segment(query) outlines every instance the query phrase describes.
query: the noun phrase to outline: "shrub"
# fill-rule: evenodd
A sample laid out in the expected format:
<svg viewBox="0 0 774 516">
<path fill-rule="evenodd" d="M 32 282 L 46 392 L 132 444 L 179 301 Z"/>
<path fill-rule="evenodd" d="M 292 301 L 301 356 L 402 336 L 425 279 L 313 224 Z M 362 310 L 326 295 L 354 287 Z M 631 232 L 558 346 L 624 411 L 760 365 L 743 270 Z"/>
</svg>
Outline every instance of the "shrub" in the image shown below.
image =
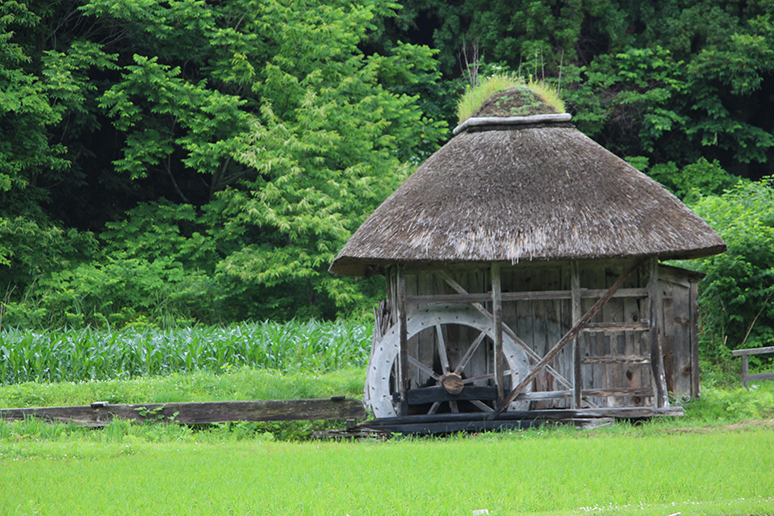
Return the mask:
<svg viewBox="0 0 774 516">
<path fill-rule="evenodd" d="M 702 196 L 693 206 L 694 211 L 708 222 L 720 235 L 728 246 L 728 251 L 722 254 L 690 262 L 690 266 L 708 275 L 701 283 L 700 306 L 702 314 L 700 344 L 707 357 L 716 362 L 730 358 L 730 350 L 743 347 L 760 347 L 774 345 L 774 187 L 774 180 L 767 178 L 759 182 L 741 182 L 721 195 Z M 760 363 L 756 360 L 751 360 L 752 366 Z"/>
</svg>

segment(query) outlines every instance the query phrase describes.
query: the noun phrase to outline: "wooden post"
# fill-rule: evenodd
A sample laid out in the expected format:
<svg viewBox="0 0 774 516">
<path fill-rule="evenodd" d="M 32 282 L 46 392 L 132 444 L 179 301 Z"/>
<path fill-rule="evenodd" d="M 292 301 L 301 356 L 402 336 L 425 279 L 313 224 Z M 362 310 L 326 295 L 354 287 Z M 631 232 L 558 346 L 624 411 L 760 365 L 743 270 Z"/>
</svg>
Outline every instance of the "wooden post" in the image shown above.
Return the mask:
<svg viewBox="0 0 774 516">
<path fill-rule="evenodd" d="M 407 321 L 406 298 L 405 271 L 403 266 L 398 266 L 397 289 L 399 320 L 399 342 L 398 383 L 400 395 L 401 411 L 402 415 L 408 415 L 408 406 L 406 393 L 409 388 L 410 378 L 408 372 L 409 359 L 408 352 Z"/>
<path fill-rule="evenodd" d="M 664 408 L 669 407 L 663 358 L 663 353 L 660 338 L 659 311 L 660 307 L 659 301 L 658 270 L 658 257 L 652 257 L 649 261 L 649 273 L 650 275 L 648 283 L 649 307 L 649 317 L 650 329 L 649 334 L 651 353 L 651 365 L 655 387 L 655 393 L 657 408 Z"/>
<path fill-rule="evenodd" d="M 581 341 L 583 333 L 579 333 L 575 338 L 573 348 L 574 376 L 574 385 L 573 408 L 577 409 L 582 408 L 582 400 L 583 382 L 581 365 L 582 353 Z M 580 321 L 582 314 L 581 302 L 580 281 L 579 265 L 577 261 L 572 261 L 571 266 L 572 314 L 572 323 L 574 327 Z"/>
<path fill-rule="evenodd" d="M 691 399 L 697 399 L 700 395 L 700 374 L 699 363 L 698 326 L 699 313 L 698 306 L 698 279 L 690 278 L 689 300 L 690 320 L 690 336 L 691 370 Z"/>
<path fill-rule="evenodd" d="M 638 261 L 635 265 L 625 272 L 606 292 L 557 343 L 534 367 L 524 379 L 520 379 L 520 383 L 516 386 L 491 415 L 486 418 L 489 420 L 493 420 L 503 412 L 507 407 L 534 379 L 546 366 L 566 345 L 570 343 L 573 339 L 605 305 L 621 287 L 631 274 L 639 268 L 643 261 Z"/>
<path fill-rule="evenodd" d="M 503 333 L 501 287 L 501 282 L 500 265 L 496 263 L 491 263 L 492 297 L 495 335 L 494 336 L 494 349 L 495 379 L 497 390 L 497 402 L 499 403 L 504 398 L 504 367 L 503 338 Z"/>
<path fill-rule="evenodd" d="M 743 386 L 747 389 L 749 389 L 749 366 L 748 355 L 743 355 L 741 365 L 741 374 Z"/>
</svg>

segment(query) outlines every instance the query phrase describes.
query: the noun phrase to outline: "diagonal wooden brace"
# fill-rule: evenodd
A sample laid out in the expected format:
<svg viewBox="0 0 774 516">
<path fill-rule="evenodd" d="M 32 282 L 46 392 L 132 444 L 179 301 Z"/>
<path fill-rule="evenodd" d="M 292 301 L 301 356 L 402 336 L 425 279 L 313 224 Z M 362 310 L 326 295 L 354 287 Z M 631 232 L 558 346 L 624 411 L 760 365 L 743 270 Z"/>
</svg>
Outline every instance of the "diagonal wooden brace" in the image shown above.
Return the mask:
<svg viewBox="0 0 774 516">
<path fill-rule="evenodd" d="M 639 261 L 622 276 L 616 282 L 583 316 L 560 340 L 535 366 L 530 372 L 511 392 L 501 403 L 498 407 L 487 419 L 492 420 L 502 413 L 508 406 L 534 379 L 547 364 L 581 331 L 612 297 L 634 271 L 636 271 L 645 261 L 644 259 Z"/>
</svg>

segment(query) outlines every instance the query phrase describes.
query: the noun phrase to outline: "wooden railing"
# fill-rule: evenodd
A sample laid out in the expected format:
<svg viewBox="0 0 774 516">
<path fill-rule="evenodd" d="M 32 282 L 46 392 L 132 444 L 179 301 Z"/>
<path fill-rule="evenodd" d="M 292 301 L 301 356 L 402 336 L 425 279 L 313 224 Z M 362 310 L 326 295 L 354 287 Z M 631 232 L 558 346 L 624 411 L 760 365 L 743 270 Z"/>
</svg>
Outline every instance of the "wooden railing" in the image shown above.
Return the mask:
<svg viewBox="0 0 774 516">
<path fill-rule="evenodd" d="M 742 357 L 742 369 L 741 373 L 742 377 L 742 382 L 745 388 L 749 388 L 749 380 L 761 380 L 774 379 L 774 372 L 754 374 L 749 374 L 749 356 L 754 355 L 770 353 L 774 353 L 774 346 L 769 347 L 741 349 L 732 351 L 733 357 Z"/>
</svg>

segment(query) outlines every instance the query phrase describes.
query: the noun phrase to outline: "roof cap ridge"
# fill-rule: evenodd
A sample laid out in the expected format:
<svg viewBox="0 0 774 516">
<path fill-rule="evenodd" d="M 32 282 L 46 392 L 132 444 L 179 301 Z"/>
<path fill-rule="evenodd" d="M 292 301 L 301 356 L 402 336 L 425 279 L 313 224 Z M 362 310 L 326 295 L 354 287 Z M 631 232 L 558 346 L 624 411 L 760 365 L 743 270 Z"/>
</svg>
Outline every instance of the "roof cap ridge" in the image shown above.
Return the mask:
<svg viewBox="0 0 774 516">
<path fill-rule="evenodd" d="M 523 125 L 553 123 L 562 123 L 571 121 L 572 117 L 570 113 L 555 113 L 551 114 L 540 114 L 523 116 L 503 117 L 470 117 L 453 129 L 453 135 L 457 135 L 471 127 L 477 126 L 496 125 Z"/>
</svg>

